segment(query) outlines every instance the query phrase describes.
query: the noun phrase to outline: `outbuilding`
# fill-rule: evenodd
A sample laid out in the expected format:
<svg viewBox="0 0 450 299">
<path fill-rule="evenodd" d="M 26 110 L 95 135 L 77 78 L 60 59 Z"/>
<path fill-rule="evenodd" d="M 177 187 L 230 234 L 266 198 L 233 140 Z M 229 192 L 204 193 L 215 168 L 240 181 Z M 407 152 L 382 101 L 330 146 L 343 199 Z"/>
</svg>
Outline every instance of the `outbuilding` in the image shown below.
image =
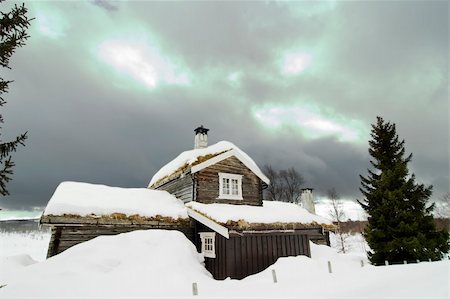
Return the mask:
<svg viewBox="0 0 450 299">
<path fill-rule="evenodd" d="M 51 239 L 49 244 L 47 257 L 53 256 L 75 245 L 102 235 L 113 235 L 136 230 L 151 229 L 165 229 L 182 231 L 190 240 L 194 240 L 192 222 L 189 218 L 184 204 L 174 196 L 164 191 L 151 190 L 144 188 L 123 188 L 76 182 L 64 182 L 59 185 L 48 203 L 40 220 L 40 224 L 51 227 Z"/>
</svg>

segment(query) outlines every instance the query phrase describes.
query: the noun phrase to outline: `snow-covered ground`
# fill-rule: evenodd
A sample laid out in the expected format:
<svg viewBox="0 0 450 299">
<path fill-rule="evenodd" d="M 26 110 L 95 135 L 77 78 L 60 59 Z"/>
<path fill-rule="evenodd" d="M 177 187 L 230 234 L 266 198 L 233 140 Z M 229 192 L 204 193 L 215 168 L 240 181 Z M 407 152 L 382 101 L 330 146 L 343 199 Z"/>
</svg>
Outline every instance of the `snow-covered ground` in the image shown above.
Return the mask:
<svg viewBox="0 0 450 299">
<path fill-rule="evenodd" d="M 32 258 L 37 261 L 41 261 L 45 260 L 48 246 L 50 238 L 50 233 L 48 232 L 17 233 L 4 233 L 0 232 L 0 257 L 5 257 L 13 255 L 22 254 L 27 254 Z"/>
<path fill-rule="evenodd" d="M 375 267 L 365 263 L 361 268 L 362 251 L 358 247 L 350 254 L 339 254 L 332 248 L 311 244 L 312 259 L 304 256 L 281 258 L 273 265 L 264 271 L 241 280 L 233 280 L 217 281 L 204 269 L 201 256 L 181 232 L 173 231 L 150 230 L 133 232 L 114 236 L 103 236 L 75 246 L 64 252 L 43 262 L 36 263 L 27 255 L 22 255 L 0 259 L 0 285 L 7 285 L 0 289 L 0 298 L 83 298 L 87 297 L 118 298 L 141 297 L 145 298 L 174 297 L 179 298 L 192 297 L 192 283 L 197 282 L 198 298 L 236 298 L 240 297 L 267 298 L 422 298 L 449 298 L 449 261 L 403 265 Z M 278 283 L 273 283 L 272 270 L 276 271 Z M 328 261 L 331 261 L 332 273 L 328 273 Z M 359 242 L 356 235 L 353 243 Z"/>
<path fill-rule="evenodd" d="M 371 250 L 361 233 L 353 233 L 349 234 L 345 233 L 344 236 L 344 245 L 346 253 L 350 253 L 354 255 L 359 256 L 367 261 L 367 251 Z M 330 233 L 330 246 L 340 252 L 341 247 L 340 240 L 339 236 L 333 233 Z"/>
<path fill-rule="evenodd" d="M 38 221 L 21 221 L 0 221 L 0 258 L 14 255 L 25 254 L 30 256 L 33 260 L 40 261 L 45 260 L 50 238 L 50 229 L 38 226 Z"/>
</svg>

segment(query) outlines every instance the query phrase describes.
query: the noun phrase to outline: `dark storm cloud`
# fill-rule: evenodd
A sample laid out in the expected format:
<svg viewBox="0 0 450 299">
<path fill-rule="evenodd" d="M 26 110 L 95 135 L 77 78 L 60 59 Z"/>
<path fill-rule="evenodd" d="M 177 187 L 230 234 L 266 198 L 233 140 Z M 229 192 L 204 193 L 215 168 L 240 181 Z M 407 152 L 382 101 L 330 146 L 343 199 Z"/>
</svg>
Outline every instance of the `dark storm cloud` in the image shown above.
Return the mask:
<svg viewBox="0 0 450 299">
<path fill-rule="evenodd" d="M 171 2 L 148 9 L 147 3 L 139 2 L 136 11 L 149 24 L 149 28 L 161 37 L 166 46 L 167 50 L 174 49 L 187 60 L 190 65 L 197 68 L 225 65 L 236 68 L 257 66 L 262 69 L 272 60 L 274 52 L 280 49 L 293 46 L 295 40 L 302 39 L 305 43 L 317 38 L 321 31 L 325 20 L 318 18 L 302 19 L 289 12 L 288 7 L 276 3 L 266 2 L 187 2 L 181 3 Z"/>
<path fill-rule="evenodd" d="M 294 126 L 272 131 L 254 120 L 253 107 L 266 103 L 302 103 L 306 99 L 340 115 L 361 120 L 368 126 L 380 115 L 396 123 L 400 137 L 406 139 L 407 151 L 415 153 L 412 168 L 418 180 L 434 184 L 436 199 L 448 189 L 448 73 L 448 28 L 447 3 L 430 2 L 340 2 L 333 8 L 308 10 L 307 2 L 290 3 L 220 2 L 159 3 L 143 2 L 121 3 L 119 11 L 112 2 L 94 1 L 96 5 L 116 13 L 106 15 L 114 26 L 112 32 L 119 30 L 123 20 L 139 20 L 156 36 L 163 52 L 177 56 L 193 73 L 193 82 L 186 86 L 161 86 L 155 89 L 135 91 L 127 81 L 119 89 L 109 70 L 93 63 L 98 58 L 81 47 L 96 35 L 95 26 L 89 30 L 88 23 L 68 26 L 63 38 L 56 40 L 44 39 L 36 30 L 28 45 L 18 51 L 14 57 L 11 78 L 15 80 L 8 95 L 4 115 L 6 122 L 3 132 L 11 137 L 18 132 L 29 131 L 28 144 L 13 157 L 17 165 L 10 188 L 11 196 L 1 204 L 7 208 L 27 208 L 33 206 L 44 206 L 59 183 L 65 180 L 74 180 L 128 187 L 145 187 L 158 169 L 181 152 L 193 147 L 193 129 L 201 123 L 211 129 L 208 141 L 230 140 L 249 154 L 261 166 L 268 162 L 281 168 L 296 167 L 305 177 L 307 184 L 323 196 L 328 188 L 335 187 L 346 198 L 360 198 L 358 174 L 365 174 L 369 163 L 366 143 L 342 143 L 331 137 L 312 140 L 305 137 Z M 278 63 L 284 50 L 312 48 L 313 64 L 321 64 L 319 70 L 290 77 L 281 75 Z M 234 86 L 225 77 L 233 71 L 243 71 L 240 79 Z M 78 12 L 84 13 L 83 3 L 75 4 Z M 63 3 L 59 3 L 61 10 L 68 14 Z M 101 10 L 89 4 L 95 12 Z"/>
</svg>

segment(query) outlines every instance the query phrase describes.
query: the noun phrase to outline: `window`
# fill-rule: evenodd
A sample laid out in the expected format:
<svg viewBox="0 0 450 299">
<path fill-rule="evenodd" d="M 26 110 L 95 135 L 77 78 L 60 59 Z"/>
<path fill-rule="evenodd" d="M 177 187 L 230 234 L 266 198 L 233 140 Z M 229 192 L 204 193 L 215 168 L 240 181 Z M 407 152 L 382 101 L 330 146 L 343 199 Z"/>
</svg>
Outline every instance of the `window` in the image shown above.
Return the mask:
<svg viewBox="0 0 450 299">
<path fill-rule="evenodd" d="M 214 258 L 216 257 L 215 252 L 215 232 L 203 232 L 199 233 L 201 239 L 201 243 L 202 253 L 205 257 Z"/>
<path fill-rule="evenodd" d="M 233 174 L 225 173 L 219 173 L 219 199 L 229 199 L 242 200 L 242 175 Z"/>
</svg>

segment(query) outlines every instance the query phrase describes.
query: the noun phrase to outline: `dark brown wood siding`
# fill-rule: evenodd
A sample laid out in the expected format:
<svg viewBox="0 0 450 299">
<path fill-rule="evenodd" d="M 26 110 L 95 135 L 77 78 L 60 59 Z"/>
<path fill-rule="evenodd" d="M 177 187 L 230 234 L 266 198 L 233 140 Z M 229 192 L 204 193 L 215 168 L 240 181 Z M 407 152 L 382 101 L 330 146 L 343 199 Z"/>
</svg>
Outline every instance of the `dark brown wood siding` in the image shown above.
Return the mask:
<svg viewBox="0 0 450 299">
<path fill-rule="evenodd" d="M 309 235 L 298 232 L 287 233 L 283 232 L 275 232 L 271 233 L 261 233 L 237 235 L 237 234 L 232 235 L 227 239 L 216 233 L 215 247 L 216 253 L 216 258 L 205 258 L 205 267 L 211 272 L 215 279 L 224 279 L 228 277 L 235 279 L 241 279 L 264 270 L 276 262 L 279 257 L 303 255 L 310 256 Z"/>
<path fill-rule="evenodd" d="M 150 226 L 127 225 L 101 226 L 89 225 L 75 226 L 77 225 L 64 226 L 63 224 L 52 227 L 52 233 L 47 254 L 47 258 L 60 253 L 73 246 L 92 239 L 98 236 L 105 235 L 116 235 L 122 233 L 130 232 L 136 230 L 157 229 L 178 230 L 184 233 L 188 239 L 194 242 L 193 227 L 182 227 L 172 224 L 161 224 L 160 225 Z"/>
<path fill-rule="evenodd" d="M 196 195 L 195 200 L 204 203 L 221 203 L 236 204 L 255 205 L 262 206 L 262 182 L 258 176 L 257 176 L 239 160 L 235 157 L 230 157 L 204 169 L 195 174 L 196 188 Z M 218 199 L 219 195 L 219 172 L 243 175 L 242 188 L 242 192 L 243 200 L 238 200 Z"/>
<path fill-rule="evenodd" d="M 156 190 L 164 190 L 172 194 L 176 197 L 181 200 L 185 203 L 193 200 L 193 182 L 192 178 L 190 174 L 188 174 L 168 182 L 156 188 Z"/>
</svg>

